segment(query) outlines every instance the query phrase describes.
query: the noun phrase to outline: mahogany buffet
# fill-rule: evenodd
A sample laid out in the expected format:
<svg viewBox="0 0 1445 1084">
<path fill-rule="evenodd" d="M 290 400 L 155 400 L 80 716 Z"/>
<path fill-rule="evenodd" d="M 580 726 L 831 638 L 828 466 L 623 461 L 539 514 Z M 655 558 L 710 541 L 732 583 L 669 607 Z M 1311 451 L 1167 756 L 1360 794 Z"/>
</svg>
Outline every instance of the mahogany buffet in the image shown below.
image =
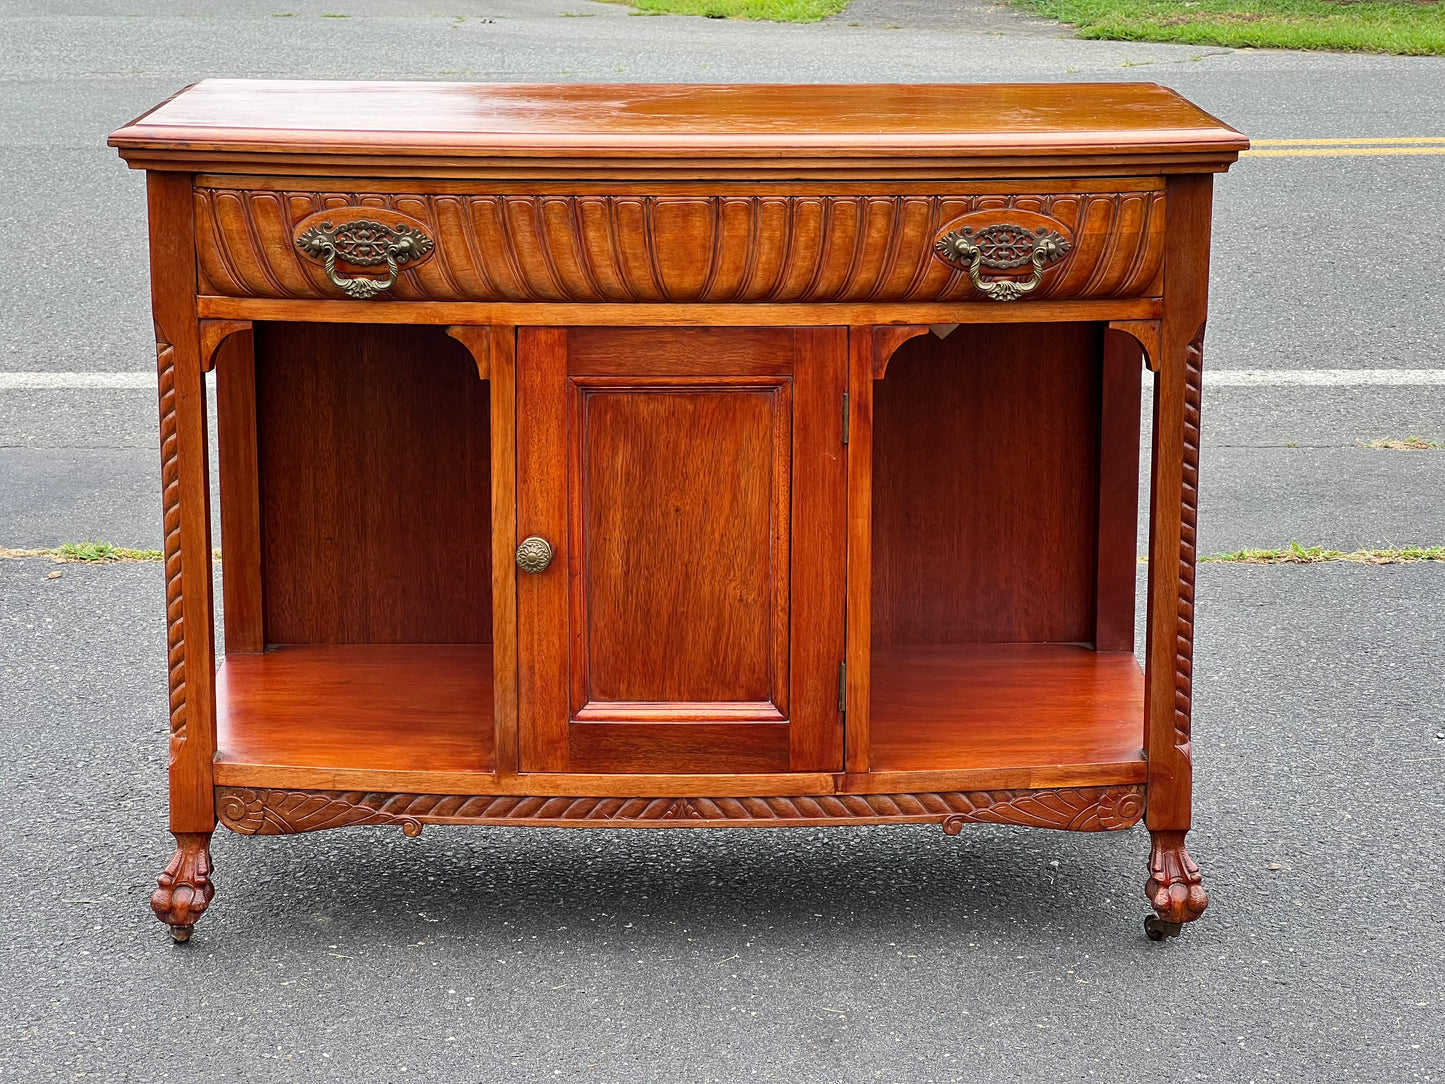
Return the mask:
<svg viewBox="0 0 1445 1084">
<path fill-rule="evenodd" d="M 1147 934 L 1157 941 L 1202 915 L 1208 900 L 1184 841 L 1191 824 L 1191 672 L 1200 389 L 1213 182 L 1248 144 L 1243 136 L 1159 85 L 574 86 L 211 80 L 189 87 L 109 139 L 147 179 L 153 312 L 157 331 L 170 693 L 170 826 L 178 845 L 151 905 L 182 941 L 213 898 L 209 844 L 217 821 L 245 837 L 355 826 L 725 827 L 935 823 L 951 836 L 972 821 L 1096 832 L 1148 826 Z M 1154 384 L 1144 667 L 1134 655 L 1142 369 Z M 211 454 L 219 470 L 223 600 L 212 598 Z M 218 442 L 207 449 L 206 373 L 215 372 Z M 212 636 L 216 602 L 224 601 L 224 659 Z"/>
</svg>

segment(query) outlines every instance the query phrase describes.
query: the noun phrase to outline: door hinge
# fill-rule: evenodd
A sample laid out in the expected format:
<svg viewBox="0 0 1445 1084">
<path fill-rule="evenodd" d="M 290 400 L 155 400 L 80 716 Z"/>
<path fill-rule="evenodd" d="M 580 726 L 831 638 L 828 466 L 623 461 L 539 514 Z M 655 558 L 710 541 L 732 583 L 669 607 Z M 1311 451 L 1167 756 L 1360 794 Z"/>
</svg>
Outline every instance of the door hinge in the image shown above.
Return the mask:
<svg viewBox="0 0 1445 1084">
<path fill-rule="evenodd" d="M 847 446 L 849 442 L 850 426 L 850 409 L 849 394 L 844 392 L 842 398 L 842 445 Z"/>
<path fill-rule="evenodd" d="M 846 714 L 846 662 L 840 662 L 838 673 L 838 712 Z"/>
</svg>

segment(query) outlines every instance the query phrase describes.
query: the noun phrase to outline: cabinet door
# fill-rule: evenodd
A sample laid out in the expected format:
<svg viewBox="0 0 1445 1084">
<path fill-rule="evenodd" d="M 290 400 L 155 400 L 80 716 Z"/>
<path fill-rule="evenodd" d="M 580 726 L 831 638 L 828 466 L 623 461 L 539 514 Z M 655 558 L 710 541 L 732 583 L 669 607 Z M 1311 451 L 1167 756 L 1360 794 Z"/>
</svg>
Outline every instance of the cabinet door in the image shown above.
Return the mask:
<svg viewBox="0 0 1445 1084">
<path fill-rule="evenodd" d="M 520 754 L 522 770 L 632 773 L 840 771 L 843 740 L 838 688 L 844 636 L 845 484 L 842 414 L 846 375 L 846 329 L 664 328 L 521 328 L 518 343 L 518 541 L 537 536 L 551 545 L 552 561 L 542 572 L 518 572 Z"/>
</svg>

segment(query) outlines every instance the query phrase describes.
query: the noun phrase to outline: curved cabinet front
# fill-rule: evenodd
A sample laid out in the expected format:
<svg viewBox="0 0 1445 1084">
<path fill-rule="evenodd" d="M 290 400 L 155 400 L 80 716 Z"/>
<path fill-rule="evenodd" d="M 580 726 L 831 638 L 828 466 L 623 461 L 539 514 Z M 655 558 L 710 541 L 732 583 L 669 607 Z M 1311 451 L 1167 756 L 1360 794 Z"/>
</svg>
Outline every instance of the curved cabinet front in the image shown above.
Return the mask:
<svg viewBox="0 0 1445 1084">
<path fill-rule="evenodd" d="M 288 177 L 282 189 L 258 178 L 203 177 L 194 191 L 200 290 L 205 295 L 258 298 L 583 303 L 767 303 L 1013 301 L 1149 297 L 1160 293 L 1166 203 L 1162 178 L 1089 182 L 958 185 L 954 190 L 900 193 L 886 190 L 824 195 L 739 185 L 716 191 L 523 193 L 472 191 L 405 192 L 339 189 L 333 179 L 302 187 Z M 348 264 L 346 242 L 359 236 L 382 247 L 348 247 L 370 263 Z M 384 267 L 387 243 L 402 257 Z"/>
</svg>

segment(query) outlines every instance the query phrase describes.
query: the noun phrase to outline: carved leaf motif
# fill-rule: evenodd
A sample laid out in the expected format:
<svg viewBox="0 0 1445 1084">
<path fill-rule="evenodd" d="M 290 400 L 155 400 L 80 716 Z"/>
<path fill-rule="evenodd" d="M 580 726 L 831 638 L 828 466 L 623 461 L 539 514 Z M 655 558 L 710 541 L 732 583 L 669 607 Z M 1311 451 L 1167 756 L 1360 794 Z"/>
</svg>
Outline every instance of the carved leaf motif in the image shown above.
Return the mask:
<svg viewBox="0 0 1445 1084">
<path fill-rule="evenodd" d="M 1185 849 L 1185 831 L 1156 831 L 1151 833 L 1150 875 L 1145 887 L 1146 894 L 1159 917 L 1164 921 L 1178 923 L 1193 921 L 1202 915 L 1209 903 L 1199 868 Z"/>
<path fill-rule="evenodd" d="M 177 833 L 177 849 L 157 880 L 157 888 L 151 897 L 151 907 L 157 917 L 172 927 L 174 936 L 180 941 L 186 940 L 194 923 L 206 909 L 214 896 L 214 887 L 211 880 L 212 865 L 208 847 L 211 833 Z"/>
<path fill-rule="evenodd" d="M 668 826 L 682 824 L 735 824 L 812 825 L 858 823 L 940 823 L 951 835 L 970 821 L 1085 831 L 1105 831 L 1131 827 L 1143 815 L 1143 788 L 1132 786 L 979 792 L 707 798 L 535 797 L 300 791 L 217 787 L 217 814 L 223 825 L 243 835 L 276 835 L 362 825 L 396 825 L 412 836 L 426 823 Z"/>
<path fill-rule="evenodd" d="M 415 836 L 421 831 L 420 821 L 394 809 L 396 798 L 405 796 L 331 792 L 218 789 L 217 816 L 225 825 L 240 834 L 253 835 L 285 834 L 362 825 L 396 824 L 408 835 Z"/>
</svg>

